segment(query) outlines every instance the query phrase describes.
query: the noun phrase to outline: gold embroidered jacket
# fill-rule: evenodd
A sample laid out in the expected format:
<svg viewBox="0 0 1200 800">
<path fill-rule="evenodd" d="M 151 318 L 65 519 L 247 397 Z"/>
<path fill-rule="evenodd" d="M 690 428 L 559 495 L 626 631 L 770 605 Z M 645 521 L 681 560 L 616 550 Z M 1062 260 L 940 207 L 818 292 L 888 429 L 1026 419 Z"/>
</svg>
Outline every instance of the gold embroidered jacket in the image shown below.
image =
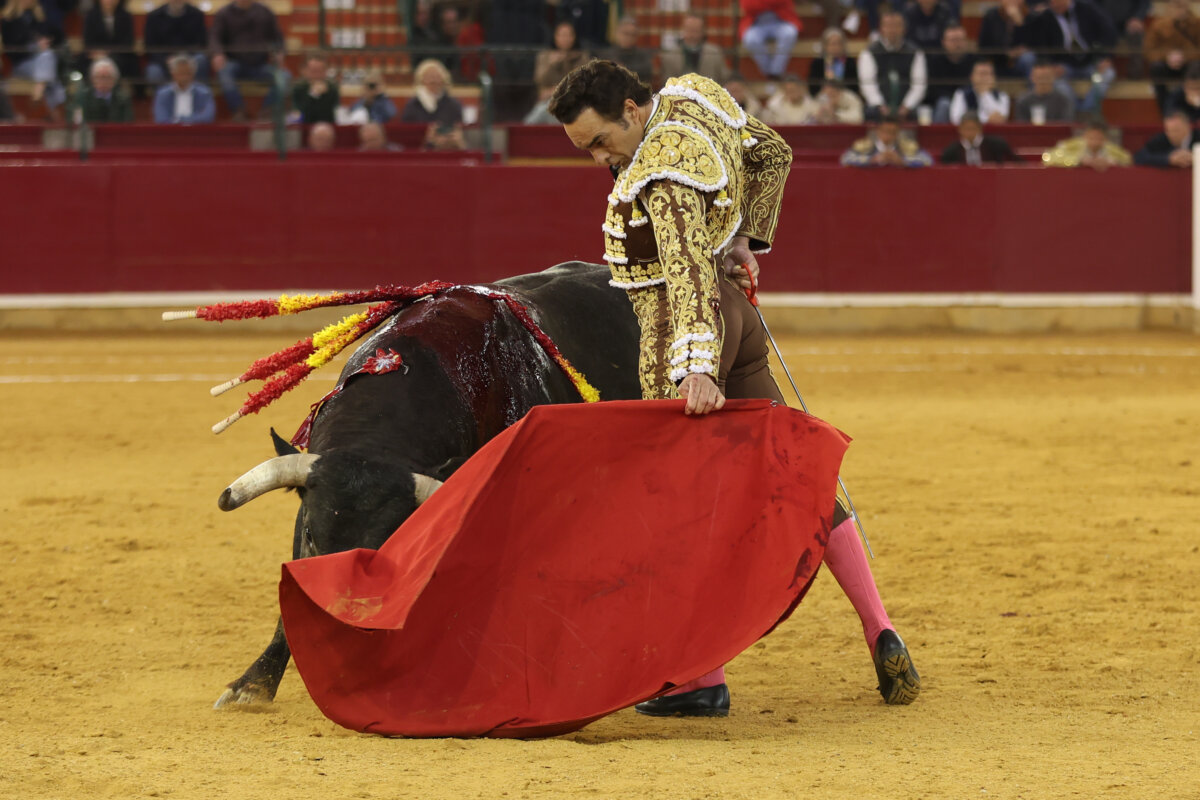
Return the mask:
<svg viewBox="0 0 1200 800">
<path fill-rule="evenodd" d="M 1043 163 L 1053 167 L 1078 167 L 1088 151 L 1084 136 L 1079 136 L 1058 142 L 1054 148 L 1045 152 L 1042 157 Z M 1115 166 L 1131 166 L 1133 162 L 1129 152 L 1115 143 L 1105 141 L 1103 149 L 1103 156 Z"/>
<path fill-rule="evenodd" d="M 775 235 L 785 182 L 791 163 L 791 150 L 780 136 L 763 123 L 745 113 L 723 88 L 703 75 L 691 74 L 670 79 L 655 99 L 642 142 L 628 166 L 616 176 L 603 228 L 612 285 L 629 291 L 646 338 L 650 304 L 671 317 L 672 342 L 665 352 L 668 364 L 642 365 L 644 381 L 647 368 L 658 367 L 676 384 L 690 372 L 716 374 L 721 346 L 721 327 L 718 284 L 722 274 L 722 257 L 734 235 L 748 236 L 753 252 L 767 252 Z M 643 359 L 653 350 L 643 342 Z"/>
</svg>

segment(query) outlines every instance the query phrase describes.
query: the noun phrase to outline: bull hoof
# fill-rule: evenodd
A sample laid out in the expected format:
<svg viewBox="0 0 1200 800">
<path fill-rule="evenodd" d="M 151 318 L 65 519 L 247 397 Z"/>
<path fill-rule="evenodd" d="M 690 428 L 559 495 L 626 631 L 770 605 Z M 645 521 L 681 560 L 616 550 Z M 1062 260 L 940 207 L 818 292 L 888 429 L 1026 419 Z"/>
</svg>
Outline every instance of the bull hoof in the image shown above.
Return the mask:
<svg viewBox="0 0 1200 800">
<path fill-rule="evenodd" d="M 273 695 L 263 687 L 252 684 L 248 684 L 238 687 L 228 687 L 214 704 L 213 709 L 231 708 L 260 709 L 273 701 Z"/>
</svg>

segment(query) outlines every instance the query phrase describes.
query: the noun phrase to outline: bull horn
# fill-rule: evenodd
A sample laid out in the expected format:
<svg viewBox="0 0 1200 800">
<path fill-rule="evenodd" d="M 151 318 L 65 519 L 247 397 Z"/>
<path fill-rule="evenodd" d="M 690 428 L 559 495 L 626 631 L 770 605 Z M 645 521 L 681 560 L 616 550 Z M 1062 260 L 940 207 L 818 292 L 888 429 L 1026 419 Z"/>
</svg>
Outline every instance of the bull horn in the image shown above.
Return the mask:
<svg viewBox="0 0 1200 800">
<path fill-rule="evenodd" d="M 437 489 L 443 484 L 443 482 L 428 476 L 418 473 L 414 473 L 415 489 L 415 493 L 416 501 L 418 506 L 424 503 L 433 493 Z"/>
<path fill-rule="evenodd" d="M 220 496 L 218 504 L 223 511 L 232 511 L 253 499 L 272 490 L 285 487 L 306 487 L 309 474 L 320 455 L 312 454 L 290 454 L 273 458 L 255 467 L 234 481 Z"/>
</svg>

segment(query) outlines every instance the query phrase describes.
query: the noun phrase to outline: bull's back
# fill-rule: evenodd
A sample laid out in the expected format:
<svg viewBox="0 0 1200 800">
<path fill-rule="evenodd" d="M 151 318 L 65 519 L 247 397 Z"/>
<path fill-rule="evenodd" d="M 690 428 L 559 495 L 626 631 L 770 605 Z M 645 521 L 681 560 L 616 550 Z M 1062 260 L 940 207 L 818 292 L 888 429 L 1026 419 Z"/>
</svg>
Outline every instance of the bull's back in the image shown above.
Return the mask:
<svg viewBox="0 0 1200 800">
<path fill-rule="evenodd" d="M 497 282 L 494 286 L 516 293 L 534 314 L 537 322 L 556 344 L 569 361 L 601 391 L 602 400 L 641 398 L 637 367 L 638 359 L 639 326 L 626 293 L 609 285 L 611 274 L 607 266 L 577 262 L 567 262 L 540 272 L 517 276 Z"/>
</svg>

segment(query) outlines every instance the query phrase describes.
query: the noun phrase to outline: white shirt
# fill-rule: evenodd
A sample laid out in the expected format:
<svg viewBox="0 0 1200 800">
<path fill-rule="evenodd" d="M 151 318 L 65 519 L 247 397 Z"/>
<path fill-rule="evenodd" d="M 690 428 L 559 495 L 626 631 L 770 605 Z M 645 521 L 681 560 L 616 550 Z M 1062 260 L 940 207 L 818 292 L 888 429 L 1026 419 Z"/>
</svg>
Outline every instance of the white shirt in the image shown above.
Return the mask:
<svg viewBox="0 0 1200 800">
<path fill-rule="evenodd" d="M 1082 38 L 1079 32 L 1077 20 L 1068 20 L 1067 15 L 1056 15 L 1056 19 L 1064 36 L 1064 45 L 1066 49 L 1071 50 L 1073 41 L 1081 50 L 1087 49 L 1087 44 Z M 1074 8 L 1073 4 L 1071 9 L 1067 9 L 1069 14 Z"/>
<path fill-rule="evenodd" d="M 1007 121 L 1010 115 L 1010 97 L 1005 93 L 992 90 L 981 95 L 977 94 L 978 107 L 977 112 L 982 123 L 986 124 L 993 114 L 998 113 Z M 957 89 L 952 99 L 949 112 L 951 122 L 955 125 L 959 124 L 963 116 L 968 110 L 966 99 L 966 89 Z"/>
<path fill-rule="evenodd" d="M 973 166 L 979 166 L 983 163 L 980 150 L 983 139 L 982 133 L 973 140 L 959 139 L 964 149 L 965 159 L 965 164 Z"/>
<path fill-rule="evenodd" d="M 175 96 L 174 119 L 179 120 L 189 118 L 193 112 L 193 84 L 186 89 L 181 89 L 178 84 L 174 84 Z"/>
<path fill-rule="evenodd" d="M 881 106 L 885 103 L 878 82 L 878 68 L 873 53 L 868 49 L 864 49 L 858 57 L 858 75 L 861 92 L 869 107 Z M 917 50 L 914 55 L 909 77 L 910 87 L 901 104 L 908 109 L 914 109 L 924 98 L 927 86 L 927 74 L 925 57 L 923 51 Z M 894 112 L 899 109 L 890 109 Z"/>
</svg>

